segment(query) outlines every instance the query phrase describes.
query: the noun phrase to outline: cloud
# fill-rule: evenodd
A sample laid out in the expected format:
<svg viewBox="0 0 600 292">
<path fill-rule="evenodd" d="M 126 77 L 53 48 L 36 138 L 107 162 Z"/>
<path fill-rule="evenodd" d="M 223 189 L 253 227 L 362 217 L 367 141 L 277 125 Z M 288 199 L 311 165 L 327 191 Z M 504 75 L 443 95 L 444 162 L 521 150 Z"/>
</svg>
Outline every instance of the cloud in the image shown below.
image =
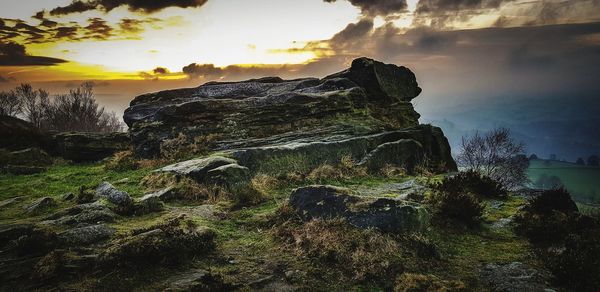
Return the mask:
<svg viewBox="0 0 600 292">
<path fill-rule="evenodd" d="M 155 67 L 157 68 L 153 69 L 153 73 L 159 75 L 163 74 L 167 74 L 171 72 L 166 68 L 162 67 Z"/>
<path fill-rule="evenodd" d="M 131 11 L 135 12 L 150 13 L 156 12 L 169 7 L 190 8 L 195 8 L 203 6 L 208 0 L 175 0 L 167 1 L 145 0 L 90 0 L 86 1 L 78 0 L 74 0 L 71 4 L 54 8 L 49 13 L 50 15 L 57 16 L 83 12 L 93 10 L 100 10 L 107 12 L 119 7 L 125 6 Z"/>
<path fill-rule="evenodd" d="M 195 78 L 202 77 L 205 79 L 217 79 L 223 76 L 223 68 L 216 67 L 212 64 L 202 64 L 192 63 L 182 68 L 182 72 L 187 75 L 191 78 Z"/>
<path fill-rule="evenodd" d="M 62 59 L 38 56 L 31 56 L 26 53 L 25 46 L 12 42 L 6 43 L 0 43 L 0 66 L 50 66 L 58 64 L 68 62 Z"/>
<path fill-rule="evenodd" d="M 100 18 L 88 18 L 89 25 L 85 27 L 85 36 L 89 38 L 100 40 L 104 40 L 108 39 L 112 36 L 113 28 L 108 25 L 107 26 L 107 22 Z"/>
<path fill-rule="evenodd" d="M 360 8 L 364 15 L 377 16 L 377 15 L 386 16 L 392 14 L 403 12 L 406 12 L 407 6 L 406 0 L 347 0 L 353 5 Z M 324 0 L 325 2 L 332 3 L 338 0 Z"/>
</svg>

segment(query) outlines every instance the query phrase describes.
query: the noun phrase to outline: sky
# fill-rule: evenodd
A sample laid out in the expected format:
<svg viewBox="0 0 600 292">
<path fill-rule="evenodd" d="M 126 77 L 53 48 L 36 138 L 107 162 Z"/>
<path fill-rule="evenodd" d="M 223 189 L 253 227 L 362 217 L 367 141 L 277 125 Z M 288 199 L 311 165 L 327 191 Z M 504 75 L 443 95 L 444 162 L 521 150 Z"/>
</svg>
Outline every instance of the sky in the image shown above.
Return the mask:
<svg viewBox="0 0 600 292">
<path fill-rule="evenodd" d="M 569 160 L 600 152 L 600 100 L 600 0 L 574 1 L 552 0 L 215 0 L 22 0 L 0 2 L 0 90 L 9 90 L 21 83 L 28 83 L 56 94 L 62 93 L 84 81 L 93 81 L 99 103 L 120 114 L 136 95 L 165 89 L 197 86 L 208 81 L 232 81 L 267 76 L 290 78 L 314 76 L 321 77 L 346 68 L 355 57 L 364 56 L 408 67 L 415 72 L 424 93 L 412 102 L 422 115 L 421 122 L 442 126 L 457 152 L 461 136 L 470 134 L 474 129 L 485 130 L 500 126 L 507 127 L 529 146 L 529 152 L 544 157 L 554 154 Z"/>
</svg>

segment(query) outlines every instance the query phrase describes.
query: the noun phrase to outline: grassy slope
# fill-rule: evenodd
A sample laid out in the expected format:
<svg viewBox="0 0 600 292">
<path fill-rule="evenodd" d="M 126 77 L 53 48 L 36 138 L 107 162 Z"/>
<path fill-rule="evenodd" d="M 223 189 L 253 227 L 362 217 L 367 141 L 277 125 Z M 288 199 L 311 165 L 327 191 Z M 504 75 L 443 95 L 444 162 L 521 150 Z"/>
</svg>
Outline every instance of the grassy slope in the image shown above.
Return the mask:
<svg viewBox="0 0 600 292">
<path fill-rule="evenodd" d="M 600 167 L 594 167 L 584 166 L 566 162 L 542 160 L 535 160 L 530 162 L 528 173 L 530 179 L 534 184 L 542 175 L 553 176 L 557 176 L 562 182 L 569 192 L 573 194 L 575 200 L 587 200 L 591 197 L 600 202 Z"/>
<path fill-rule="evenodd" d="M 235 283 L 245 283 L 267 277 L 280 267 L 289 270 L 308 271 L 299 281 L 306 283 L 307 287 L 326 289 L 341 289 L 350 288 L 354 284 L 341 282 L 335 278 L 314 279 L 314 275 L 319 273 L 323 266 L 316 264 L 310 259 L 296 257 L 282 250 L 269 234 L 268 217 L 275 214 L 278 207 L 284 203 L 294 185 L 285 185 L 271 192 L 267 201 L 257 206 L 232 211 L 223 219 L 207 219 L 200 217 L 191 217 L 200 224 L 213 228 L 218 234 L 218 251 L 215 255 L 193 261 L 189 266 L 213 270 L 223 274 L 226 279 Z M 483 290 L 477 276 L 480 267 L 483 263 L 520 261 L 536 265 L 536 261 L 531 254 L 528 243 L 523 239 L 515 236 L 510 228 L 492 229 L 489 224 L 494 220 L 511 216 L 523 202 L 519 197 L 509 197 L 499 209 L 487 208 L 484 222 L 481 227 L 474 229 L 433 227 L 427 235 L 438 247 L 443 259 L 433 264 L 415 259 L 415 263 L 406 265 L 411 272 L 434 274 L 444 279 L 461 280 L 474 290 Z M 46 173 L 24 176 L 0 175 L 0 200 L 18 196 L 27 197 L 22 201 L 0 210 L 0 223 L 31 221 L 35 222 L 51 212 L 75 203 L 64 203 L 36 217 L 30 217 L 22 212 L 22 207 L 35 198 L 46 196 L 58 197 L 65 192 L 76 192 L 81 185 L 92 186 L 104 180 L 114 183 L 128 177 L 126 182 L 114 184 L 119 188 L 128 192 L 135 197 L 142 195 L 144 190 L 139 184 L 140 179 L 152 171 L 150 169 L 122 172 L 106 171 L 100 164 L 54 166 Z M 137 217 L 124 217 L 112 224 L 121 233 L 143 226 L 158 223 L 180 211 L 179 207 L 190 204 L 175 203 L 169 205 L 164 212 Z M 163 271 L 159 273 L 148 273 L 143 280 L 124 279 L 123 285 L 128 285 L 141 289 L 155 288 L 168 274 L 176 271 Z M 403 181 L 407 179 L 362 178 L 342 181 L 327 181 L 323 183 L 345 186 L 365 185 L 374 187 L 383 183 Z M 77 289 L 85 288 L 91 283 L 96 283 L 97 279 L 86 276 L 66 286 Z M 364 288 L 375 288 L 366 283 Z"/>
</svg>

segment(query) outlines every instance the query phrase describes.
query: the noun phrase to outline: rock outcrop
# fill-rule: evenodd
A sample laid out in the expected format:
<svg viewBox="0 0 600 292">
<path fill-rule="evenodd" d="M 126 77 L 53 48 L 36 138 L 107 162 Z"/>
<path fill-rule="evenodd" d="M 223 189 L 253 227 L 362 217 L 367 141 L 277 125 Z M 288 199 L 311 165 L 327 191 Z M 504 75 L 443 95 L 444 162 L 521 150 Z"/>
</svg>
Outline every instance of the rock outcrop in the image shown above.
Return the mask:
<svg viewBox="0 0 600 292">
<path fill-rule="evenodd" d="M 246 167 L 250 173 L 264 172 L 271 173 L 275 166 L 280 171 L 298 171 L 286 168 L 281 162 L 292 161 L 289 165 L 301 165 L 308 170 L 325 163 L 335 164 L 344 156 L 349 156 L 372 172 L 377 172 L 387 164 L 403 167 L 410 171 L 418 165 L 438 171 L 456 170 L 456 165 L 451 156 L 449 144 L 439 128 L 427 125 L 418 125 L 418 116 L 410 101 L 421 92 L 414 75 L 409 69 L 364 58 L 353 60 L 350 69 L 320 79 L 312 78 L 285 80 L 273 77 L 226 83 L 210 82 L 196 88 L 172 90 L 137 96 L 126 111 L 124 118 L 130 129 L 130 133 L 136 154 L 141 157 L 155 157 L 161 154 L 162 143 L 166 140 L 186 144 L 203 143 L 202 147 L 217 151 L 235 160 L 217 166 L 232 165 L 223 169 L 241 174 Z M 188 167 L 208 170 L 216 167 L 195 166 L 200 160 L 193 160 L 165 168 L 175 172 L 185 172 Z M 200 176 L 207 176 L 202 170 Z"/>
<path fill-rule="evenodd" d="M 213 149 L 225 149 L 282 144 L 300 140 L 309 141 L 321 139 L 342 139 L 396 129 L 401 129 L 418 125 L 419 116 L 414 110 L 410 101 L 420 93 L 414 74 L 407 68 L 378 62 L 367 58 L 354 60 L 350 69 L 321 79 L 311 78 L 288 80 L 272 77 L 229 83 L 210 82 L 196 88 L 172 90 L 138 96 L 131 103 L 124 116 L 124 120 L 128 125 L 137 156 L 150 157 L 160 154 L 160 141 L 177 137 L 182 133 L 191 141 L 198 137 L 212 136 L 216 141 Z"/>
<path fill-rule="evenodd" d="M 52 137 L 52 146 L 50 152 L 53 154 L 75 162 L 92 162 L 100 160 L 110 156 L 116 152 L 129 149 L 131 144 L 129 137 L 127 133 L 98 133 L 76 132 L 67 132 L 57 134 Z"/>
<path fill-rule="evenodd" d="M 33 147 L 44 148 L 49 144 L 48 137 L 42 133 L 32 124 L 26 121 L 13 117 L 0 115 L 0 148 L 11 150 L 11 151 L 20 150 Z"/>
<path fill-rule="evenodd" d="M 397 233 L 411 231 L 422 231 L 426 229 L 428 222 L 427 211 L 422 207 L 415 207 L 394 199 L 361 197 L 353 195 L 346 189 L 329 186 L 310 186 L 294 190 L 290 197 L 289 203 L 304 220 L 344 218 L 350 224 L 360 228 L 374 228 L 384 232 Z"/>
</svg>

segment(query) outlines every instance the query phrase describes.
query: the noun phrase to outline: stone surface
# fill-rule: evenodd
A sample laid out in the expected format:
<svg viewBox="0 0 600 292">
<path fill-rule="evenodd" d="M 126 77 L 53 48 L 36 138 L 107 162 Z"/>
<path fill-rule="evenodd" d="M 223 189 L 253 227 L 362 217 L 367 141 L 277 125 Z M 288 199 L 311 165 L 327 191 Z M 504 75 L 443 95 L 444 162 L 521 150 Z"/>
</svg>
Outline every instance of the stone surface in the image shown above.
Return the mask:
<svg viewBox="0 0 600 292">
<path fill-rule="evenodd" d="M 207 176 L 207 181 L 211 183 L 221 184 L 226 185 L 230 185 L 241 182 L 248 181 L 250 178 L 250 170 L 246 167 L 233 163 L 218 167 L 208 171 Z"/>
<path fill-rule="evenodd" d="M 293 191 L 290 197 L 290 205 L 297 210 L 300 216 L 306 220 L 317 218 L 329 219 L 338 218 L 345 218 L 350 224 L 360 228 L 375 228 L 384 232 L 390 232 L 394 233 L 412 231 L 420 231 L 425 229 L 428 223 L 428 216 L 425 208 L 410 206 L 398 201 L 385 198 L 373 198 L 361 197 L 353 195 L 348 190 L 330 186 L 310 186 L 297 189 Z"/>
<path fill-rule="evenodd" d="M 52 154 L 77 162 L 89 162 L 98 161 L 110 156 L 116 152 L 129 149 L 131 144 L 130 139 L 127 133 L 97 133 L 75 132 L 58 133 L 52 137 Z"/>
<path fill-rule="evenodd" d="M 68 245 L 79 246 L 83 245 L 83 246 L 95 243 L 109 239 L 115 232 L 115 229 L 108 226 L 104 224 L 97 224 L 99 225 L 94 225 L 70 229 L 62 232 L 58 234 L 59 239 L 63 242 Z"/>
<path fill-rule="evenodd" d="M 44 219 L 46 220 L 41 223 L 49 225 L 66 225 L 89 224 L 96 224 L 104 222 L 113 222 L 117 215 L 109 208 L 99 202 L 95 202 L 93 203 L 81 204 L 55 213 Z"/>
<path fill-rule="evenodd" d="M 211 156 L 211 157 L 195 159 L 185 161 L 167 166 L 157 170 L 161 172 L 166 172 L 173 173 L 177 175 L 186 176 L 191 178 L 199 182 L 205 182 L 209 171 L 224 165 L 234 164 L 237 162 L 233 159 L 220 156 Z"/>
<path fill-rule="evenodd" d="M 129 127 L 136 154 L 143 157 L 157 156 L 160 151 L 160 141 L 177 137 L 182 132 L 191 142 L 197 137 L 212 135 L 217 141 L 209 147 L 216 150 L 261 146 L 292 142 L 304 139 L 316 140 L 334 136 L 349 137 L 414 126 L 418 124 L 418 115 L 409 101 L 420 93 L 414 74 L 406 68 L 362 58 L 354 61 L 350 69 L 321 79 L 311 78 L 288 80 L 273 77 L 226 83 L 210 82 L 196 88 L 171 90 L 137 96 L 125 112 L 124 119 Z"/>
<path fill-rule="evenodd" d="M 151 199 L 156 198 L 161 201 L 166 202 L 171 201 L 177 199 L 178 194 L 175 192 L 173 187 L 168 187 L 151 193 L 145 194 L 141 199 L 140 197 L 140 201 L 153 200 Z"/>
<path fill-rule="evenodd" d="M 547 283 L 549 275 L 545 272 L 538 270 L 519 262 L 511 262 L 513 263 L 501 264 L 491 263 L 484 266 L 481 272 L 481 277 L 484 283 L 488 285 L 491 290 L 496 291 L 510 292 L 531 291 L 553 291 Z"/>
<path fill-rule="evenodd" d="M 102 182 L 96 189 L 96 196 L 100 198 L 106 198 L 109 202 L 114 204 L 118 206 L 125 207 L 133 205 L 133 200 L 127 192 L 121 191 L 117 189 L 108 182 Z"/>
<path fill-rule="evenodd" d="M 372 171 L 377 171 L 386 164 L 401 166 L 413 164 L 417 161 L 425 161 L 424 165 L 432 167 L 441 171 L 446 170 L 456 170 L 456 164 L 451 156 L 449 143 L 439 128 L 427 125 L 421 125 L 412 128 L 332 141 L 327 139 L 303 142 L 297 142 L 280 145 L 247 148 L 238 150 L 233 150 L 226 152 L 236 159 L 240 165 L 247 167 L 253 172 L 269 173 L 274 170 L 287 173 L 300 170 L 292 167 L 299 165 L 310 170 L 324 163 L 337 164 L 344 155 L 350 155 L 357 161 L 369 166 Z M 408 154 L 402 153 L 402 149 L 407 149 Z M 390 157 L 389 161 L 383 160 Z"/>
<path fill-rule="evenodd" d="M 48 143 L 48 139 L 46 135 L 42 133 L 30 123 L 26 121 L 13 117 L 0 115 L 0 148 L 2 148 L 14 151 L 34 147 L 45 148 Z"/>
<path fill-rule="evenodd" d="M 31 204 L 25 207 L 26 212 L 29 213 L 35 213 L 40 211 L 46 208 L 57 205 L 56 204 L 56 202 L 53 198 L 49 197 L 45 197 L 38 199 Z"/>
<path fill-rule="evenodd" d="M 199 269 L 193 269 L 167 279 L 165 291 L 226 291 L 234 289 L 231 285 L 225 283 L 221 277 L 213 274 L 205 270 Z"/>
<path fill-rule="evenodd" d="M 52 164 L 52 158 L 44 151 L 38 148 L 28 148 L 22 150 L 10 152 L 0 156 L 0 165 L 6 165 L 29 166 L 48 166 Z"/>
</svg>

